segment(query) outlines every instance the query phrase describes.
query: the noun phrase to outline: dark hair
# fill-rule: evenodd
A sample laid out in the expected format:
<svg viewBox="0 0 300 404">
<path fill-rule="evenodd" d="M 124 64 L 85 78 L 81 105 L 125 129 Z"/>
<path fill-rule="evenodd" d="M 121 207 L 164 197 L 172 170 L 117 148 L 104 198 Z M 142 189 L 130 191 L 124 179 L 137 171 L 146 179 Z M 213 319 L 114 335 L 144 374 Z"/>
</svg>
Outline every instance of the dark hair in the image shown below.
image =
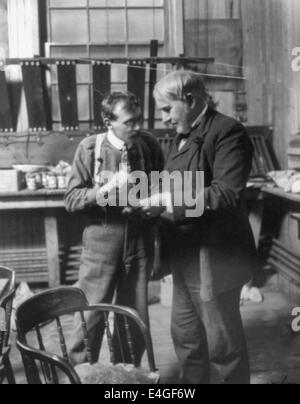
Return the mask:
<svg viewBox="0 0 300 404">
<path fill-rule="evenodd" d="M 113 92 L 105 96 L 102 102 L 101 108 L 102 118 L 103 120 L 107 119 L 112 120 L 118 119 L 117 118 L 114 113 L 115 108 L 117 104 L 122 103 L 124 107 L 127 111 L 133 111 L 140 107 L 141 107 L 141 101 L 137 98 L 135 94 L 126 91 L 122 92 L 119 92 Z"/>
</svg>

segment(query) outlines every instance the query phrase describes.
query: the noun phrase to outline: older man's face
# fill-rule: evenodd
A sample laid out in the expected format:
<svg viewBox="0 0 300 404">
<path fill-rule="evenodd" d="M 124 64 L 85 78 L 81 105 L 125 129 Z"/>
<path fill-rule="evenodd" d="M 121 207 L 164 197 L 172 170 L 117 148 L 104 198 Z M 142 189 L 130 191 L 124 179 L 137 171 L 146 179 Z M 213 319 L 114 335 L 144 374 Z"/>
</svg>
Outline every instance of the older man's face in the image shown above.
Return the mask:
<svg viewBox="0 0 300 404">
<path fill-rule="evenodd" d="M 177 133 L 186 134 L 191 131 L 192 122 L 192 111 L 187 101 L 181 100 L 160 99 L 156 101 L 158 109 L 162 112 L 162 120 L 166 125 L 171 126 L 175 129 Z"/>
</svg>

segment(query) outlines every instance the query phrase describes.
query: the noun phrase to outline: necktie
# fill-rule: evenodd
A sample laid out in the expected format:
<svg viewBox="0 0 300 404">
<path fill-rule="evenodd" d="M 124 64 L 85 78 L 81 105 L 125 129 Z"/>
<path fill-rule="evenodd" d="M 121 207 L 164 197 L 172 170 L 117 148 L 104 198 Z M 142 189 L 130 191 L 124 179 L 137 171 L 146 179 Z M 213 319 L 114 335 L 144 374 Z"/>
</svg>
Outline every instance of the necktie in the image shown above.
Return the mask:
<svg viewBox="0 0 300 404">
<path fill-rule="evenodd" d="M 147 164 L 144 157 L 143 152 L 139 143 L 135 142 L 128 145 L 127 146 L 127 157 L 125 154 L 124 159 L 127 159 L 127 163 L 130 168 L 131 169 L 127 172 L 139 171 L 143 171 L 147 172 Z"/>
<path fill-rule="evenodd" d="M 185 144 L 187 140 L 190 136 L 191 133 L 183 134 L 182 132 L 180 135 L 179 133 L 176 140 L 176 144 L 179 151 L 180 151 Z"/>
<path fill-rule="evenodd" d="M 121 152 L 121 170 L 126 172 L 129 173 L 131 172 L 131 166 L 129 160 L 129 156 L 128 147 L 125 143 L 124 145 Z"/>
<path fill-rule="evenodd" d="M 123 251 L 123 262 L 124 270 L 127 277 L 131 270 L 135 259 L 136 251 L 136 240 L 135 238 L 136 234 L 136 230 L 134 224 L 130 219 L 132 212 L 132 208 L 128 207 L 123 210 L 123 214 L 126 219 L 125 224 L 124 242 Z M 132 161 L 129 155 L 130 151 L 126 143 L 124 145 L 121 152 L 121 165 L 120 169 L 128 173 L 132 173 L 132 167 L 130 161 Z"/>
</svg>

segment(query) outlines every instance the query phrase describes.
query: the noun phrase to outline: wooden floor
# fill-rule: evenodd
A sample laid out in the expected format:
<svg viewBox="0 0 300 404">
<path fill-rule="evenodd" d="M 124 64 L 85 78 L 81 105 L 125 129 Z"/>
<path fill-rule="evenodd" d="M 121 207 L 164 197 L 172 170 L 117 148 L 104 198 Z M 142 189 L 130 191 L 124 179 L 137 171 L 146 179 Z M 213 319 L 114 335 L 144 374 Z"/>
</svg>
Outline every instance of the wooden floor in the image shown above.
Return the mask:
<svg viewBox="0 0 300 404">
<path fill-rule="evenodd" d="M 288 327 L 291 323 L 291 312 L 294 305 L 281 293 L 273 289 L 263 290 L 265 298 L 264 302 L 260 304 L 247 303 L 241 308 L 246 331 L 251 362 L 252 384 L 267 384 L 300 383 L 300 336 L 290 332 Z M 160 303 L 150 306 L 152 330 L 157 365 L 161 373 L 161 383 L 178 384 L 178 368 L 177 361 L 170 335 L 170 308 L 163 307 Z M 19 354 L 13 347 L 12 360 L 18 384 L 22 384 L 26 382 Z M 218 383 L 217 375 L 212 382 Z M 70 320 L 70 329 L 72 323 Z"/>
</svg>

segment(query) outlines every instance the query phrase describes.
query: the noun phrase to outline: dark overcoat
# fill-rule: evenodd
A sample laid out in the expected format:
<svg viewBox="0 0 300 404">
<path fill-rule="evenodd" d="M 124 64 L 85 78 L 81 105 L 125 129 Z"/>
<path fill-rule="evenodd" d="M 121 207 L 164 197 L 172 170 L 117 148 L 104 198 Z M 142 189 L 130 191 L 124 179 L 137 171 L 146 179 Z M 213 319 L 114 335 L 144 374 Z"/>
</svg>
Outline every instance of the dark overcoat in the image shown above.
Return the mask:
<svg viewBox="0 0 300 404">
<path fill-rule="evenodd" d="M 163 214 L 168 230 L 169 259 L 172 265 L 180 266 L 180 270 L 184 271 L 187 266 L 193 265 L 196 271 L 200 271 L 200 289 L 202 301 L 209 301 L 218 295 L 232 290 L 241 286 L 250 280 L 257 266 L 255 243 L 249 222 L 245 196 L 246 186 L 251 169 L 253 154 L 253 146 L 244 126 L 235 120 L 209 108 L 199 127 L 193 130 L 184 147 L 178 152 L 178 141 L 174 142 L 166 164 L 166 169 L 171 172 L 176 171 L 204 171 L 204 187 L 202 195 L 204 199 L 204 213 L 201 217 L 191 218 L 186 217 L 187 206 L 174 206 L 174 215 Z"/>
</svg>

